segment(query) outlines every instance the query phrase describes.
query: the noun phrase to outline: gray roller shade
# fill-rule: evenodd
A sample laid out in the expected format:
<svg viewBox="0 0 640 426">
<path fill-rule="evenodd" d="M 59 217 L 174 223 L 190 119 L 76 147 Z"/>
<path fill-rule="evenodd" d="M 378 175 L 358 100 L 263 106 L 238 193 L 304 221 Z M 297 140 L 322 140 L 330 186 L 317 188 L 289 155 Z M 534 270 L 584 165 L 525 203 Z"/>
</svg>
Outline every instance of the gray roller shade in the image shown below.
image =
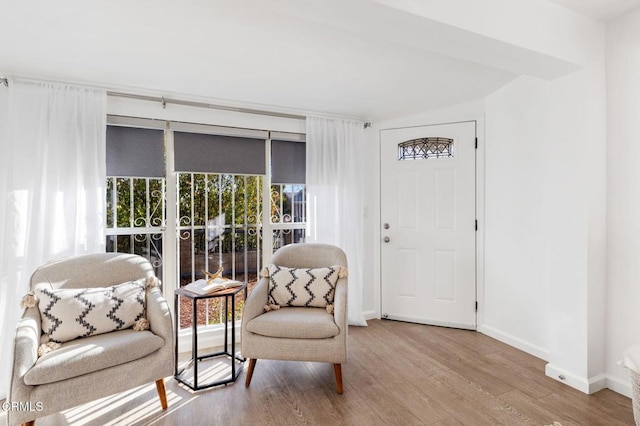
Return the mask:
<svg viewBox="0 0 640 426">
<path fill-rule="evenodd" d="M 272 183 L 283 184 L 304 184 L 306 181 L 306 144 L 303 142 L 296 142 L 276 140 L 272 140 L 271 151 L 271 165 Z"/>
<path fill-rule="evenodd" d="M 196 133 L 174 132 L 175 170 L 181 172 L 216 173 L 239 174 L 249 174 L 258 175 L 265 174 L 265 140 L 259 139 L 213 135 Z"/>
<path fill-rule="evenodd" d="M 164 150 L 164 132 L 161 130 L 114 126 L 108 125 L 106 135 L 106 148 L 107 176 L 146 177 L 165 177 Z"/>
</svg>

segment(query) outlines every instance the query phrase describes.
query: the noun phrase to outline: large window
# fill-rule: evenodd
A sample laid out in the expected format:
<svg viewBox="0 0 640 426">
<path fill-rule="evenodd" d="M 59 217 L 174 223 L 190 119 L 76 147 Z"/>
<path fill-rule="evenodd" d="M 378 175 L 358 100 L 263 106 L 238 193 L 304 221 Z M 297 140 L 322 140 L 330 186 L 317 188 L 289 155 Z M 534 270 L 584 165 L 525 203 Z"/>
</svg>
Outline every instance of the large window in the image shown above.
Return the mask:
<svg viewBox="0 0 640 426">
<path fill-rule="evenodd" d="M 306 152 L 304 143 L 300 143 L 302 139 L 301 135 L 286 135 L 278 134 L 271 142 L 271 215 L 270 219 L 273 230 L 273 244 L 275 249 L 287 244 L 304 240 L 306 220 L 306 200 L 305 177 Z"/>
<path fill-rule="evenodd" d="M 162 277 L 163 255 L 163 236 L 166 223 L 165 193 L 166 189 L 164 154 L 164 131 L 156 128 L 141 128 L 118 126 L 107 126 L 107 180 L 106 203 L 107 251 L 116 252 L 134 253 L 148 258 L 154 267 L 157 276 Z"/>
<path fill-rule="evenodd" d="M 143 128 L 144 122 L 113 118 L 107 132 L 107 246 L 109 251 L 136 253 L 149 258 L 167 286 L 169 291 L 203 277 L 203 271 L 215 271 L 220 267 L 224 267 L 224 276 L 246 282 L 251 290 L 258 280 L 265 250 L 272 251 L 285 244 L 304 241 L 305 212 L 305 147 L 303 135 L 266 132 L 171 123 L 151 123 L 151 128 Z M 197 314 L 198 325 L 215 325 L 223 320 L 223 310 L 219 300 L 210 300 Z M 190 327 L 193 318 L 190 303 L 186 302 L 179 307 L 180 328 Z M 241 297 L 237 304 L 239 319 L 244 302 Z M 267 152 L 271 152 L 270 163 L 265 162 Z M 264 232 L 269 232 L 272 238 L 264 239 Z M 175 200 L 175 206 L 167 204 L 168 199 Z M 176 197 L 168 197 L 173 190 Z M 166 159 L 172 163 L 167 168 Z"/>
<path fill-rule="evenodd" d="M 204 271 L 216 271 L 220 267 L 224 268 L 223 276 L 247 282 L 251 289 L 257 281 L 260 262 L 261 205 L 263 178 L 266 172 L 265 155 L 265 146 L 268 141 L 257 137 L 248 137 L 179 131 L 173 133 L 174 140 L 175 168 L 177 177 L 179 282 L 181 287 L 204 276 Z M 224 320 L 223 298 L 200 303 L 201 311 L 197 313 L 198 324 L 215 324 Z M 180 325 L 186 328 L 192 320 L 192 306 L 187 299 L 181 299 Z M 240 314 L 244 301 L 241 296 L 235 305 Z M 255 133 L 248 136 L 260 136 Z"/>
</svg>

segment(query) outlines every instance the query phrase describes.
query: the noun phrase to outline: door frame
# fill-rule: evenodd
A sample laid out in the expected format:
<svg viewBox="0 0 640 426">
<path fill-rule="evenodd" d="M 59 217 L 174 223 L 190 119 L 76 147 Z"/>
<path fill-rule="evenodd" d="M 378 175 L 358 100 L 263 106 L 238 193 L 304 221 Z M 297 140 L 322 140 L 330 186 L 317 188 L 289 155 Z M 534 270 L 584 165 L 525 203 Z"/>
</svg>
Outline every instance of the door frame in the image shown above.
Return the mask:
<svg viewBox="0 0 640 426">
<path fill-rule="evenodd" d="M 475 269 L 476 277 L 476 298 L 478 305 L 476 313 L 476 331 L 484 324 L 484 291 L 485 287 L 484 278 L 485 214 L 485 124 L 483 114 L 479 111 L 474 113 L 461 116 L 446 115 L 441 118 L 408 121 L 402 120 L 385 123 L 373 127 L 376 132 L 376 148 L 375 153 L 377 164 L 376 171 L 377 177 L 376 182 L 375 201 L 377 208 L 375 212 L 373 239 L 374 245 L 374 258 L 376 266 L 374 271 L 376 287 L 374 298 L 375 306 L 375 311 L 365 312 L 366 319 L 382 319 L 382 223 L 381 212 L 382 186 L 381 179 L 382 175 L 380 154 L 382 131 L 403 129 L 445 124 L 455 124 L 465 122 L 475 122 L 476 137 L 478 141 L 475 159 L 475 195 L 476 217 L 478 221 L 478 229 L 476 233 Z"/>
</svg>

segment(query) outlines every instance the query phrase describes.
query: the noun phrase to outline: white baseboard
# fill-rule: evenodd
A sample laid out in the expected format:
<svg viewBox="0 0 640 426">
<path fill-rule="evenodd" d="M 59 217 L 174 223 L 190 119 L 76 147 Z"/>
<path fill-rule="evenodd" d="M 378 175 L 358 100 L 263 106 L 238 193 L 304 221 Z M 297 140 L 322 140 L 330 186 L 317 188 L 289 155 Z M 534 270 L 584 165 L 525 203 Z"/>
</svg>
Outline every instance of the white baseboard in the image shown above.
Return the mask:
<svg viewBox="0 0 640 426">
<path fill-rule="evenodd" d="M 364 311 L 363 314 L 365 320 L 369 320 L 380 319 L 379 313 L 376 311 L 373 310 L 369 311 Z"/>
<path fill-rule="evenodd" d="M 590 386 L 589 381 L 585 379 L 551 364 L 552 363 L 548 363 L 545 367 L 545 372 L 546 376 L 547 376 L 576 389 L 584 393 L 589 394 Z"/>
<path fill-rule="evenodd" d="M 631 380 L 623 380 L 612 376 L 607 374 L 606 387 L 613 391 L 628 397 L 632 399 L 632 395 Z"/>
<path fill-rule="evenodd" d="M 607 388 L 613 391 L 621 394 L 630 397 L 631 391 L 630 384 L 626 384 L 622 381 L 607 374 L 601 374 L 589 379 L 583 378 L 560 368 L 550 363 L 545 366 L 545 373 L 547 376 L 587 394 L 592 394 Z"/>
<path fill-rule="evenodd" d="M 590 394 L 592 394 L 608 387 L 608 374 L 600 374 L 600 375 L 590 378 L 588 382 L 589 383 L 588 392 Z"/>
<path fill-rule="evenodd" d="M 532 355 L 547 361 L 549 360 L 549 351 L 539 346 L 530 343 L 526 341 L 508 334 L 495 329 L 489 326 L 483 325 L 478 327 L 477 331 L 502 342 L 521 350 Z"/>
</svg>

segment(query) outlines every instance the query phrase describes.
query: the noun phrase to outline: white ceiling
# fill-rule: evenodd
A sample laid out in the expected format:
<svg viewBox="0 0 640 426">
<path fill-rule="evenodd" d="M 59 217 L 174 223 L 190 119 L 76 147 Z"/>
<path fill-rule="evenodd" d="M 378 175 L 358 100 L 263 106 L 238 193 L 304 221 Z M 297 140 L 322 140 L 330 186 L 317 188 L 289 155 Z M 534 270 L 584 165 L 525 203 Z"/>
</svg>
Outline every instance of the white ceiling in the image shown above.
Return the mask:
<svg viewBox="0 0 640 426">
<path fill-rule="evenodd" d="M 310 19 L 310 15 L 346 17 L 365 24 L 389 11 L 384 6 L 368 1 L 352 1 L 337 15 L 327 9 L 341 7 L 340 0 L 318 2 L 218 0 L 214 1 L 124 0 L 61 0 L 53 2 L 30 0 L 4 0 L 0 20 L 0 72 L 6 75 L 87 83 L 120 90 L 144 91 L 160 95 L 200 98 L 221 103 L 227 101 L 295 110 L 373 119 L 391 118 L 484 97 L 515 77 L 513 73 L 416 48 L 402 37 L 391 40 L 376 36 L 375 28 L 367 33 L 345 30 L 344 26 Z M 397 12 L 398 17 L 385 32 L 401 34 L 418 24 L 417 18 Z"/>
<path fill-rule="evenodd" d="M 505 44 L 499 46 L 491 40 L 479 40 L 473 61 L 455 59 L 454 46 L 437 40 L 445 29 L 433 22 L 368 0 L 269 0 L 180 0 L 60 0 L 53 2 L 30 0 L 4 0 L 0 24 L 0 76 L 17 76 L 97 85 L 109 89 L 249 106 L 300 112 L 313 112 L 378 120 L 392 118 L 482 98 L 518 76 L 518 64 L 527 63 Z M 511 61 L 513 68 L 500 66 L 501 57 Z M 621 5 L 630 0 L 600 0 Z M 554 0 L 558 3 L 568 3 L 572 0 Z M 473 57 L 471 52 L 457 57 Z"/>
<path fill-rule="evenodd" d="M 640 7 L 640 0 L 549 0 L 565 7 L 603 22 L 606 22 L 616 18 L 636 8 Z"/>
</svg>

